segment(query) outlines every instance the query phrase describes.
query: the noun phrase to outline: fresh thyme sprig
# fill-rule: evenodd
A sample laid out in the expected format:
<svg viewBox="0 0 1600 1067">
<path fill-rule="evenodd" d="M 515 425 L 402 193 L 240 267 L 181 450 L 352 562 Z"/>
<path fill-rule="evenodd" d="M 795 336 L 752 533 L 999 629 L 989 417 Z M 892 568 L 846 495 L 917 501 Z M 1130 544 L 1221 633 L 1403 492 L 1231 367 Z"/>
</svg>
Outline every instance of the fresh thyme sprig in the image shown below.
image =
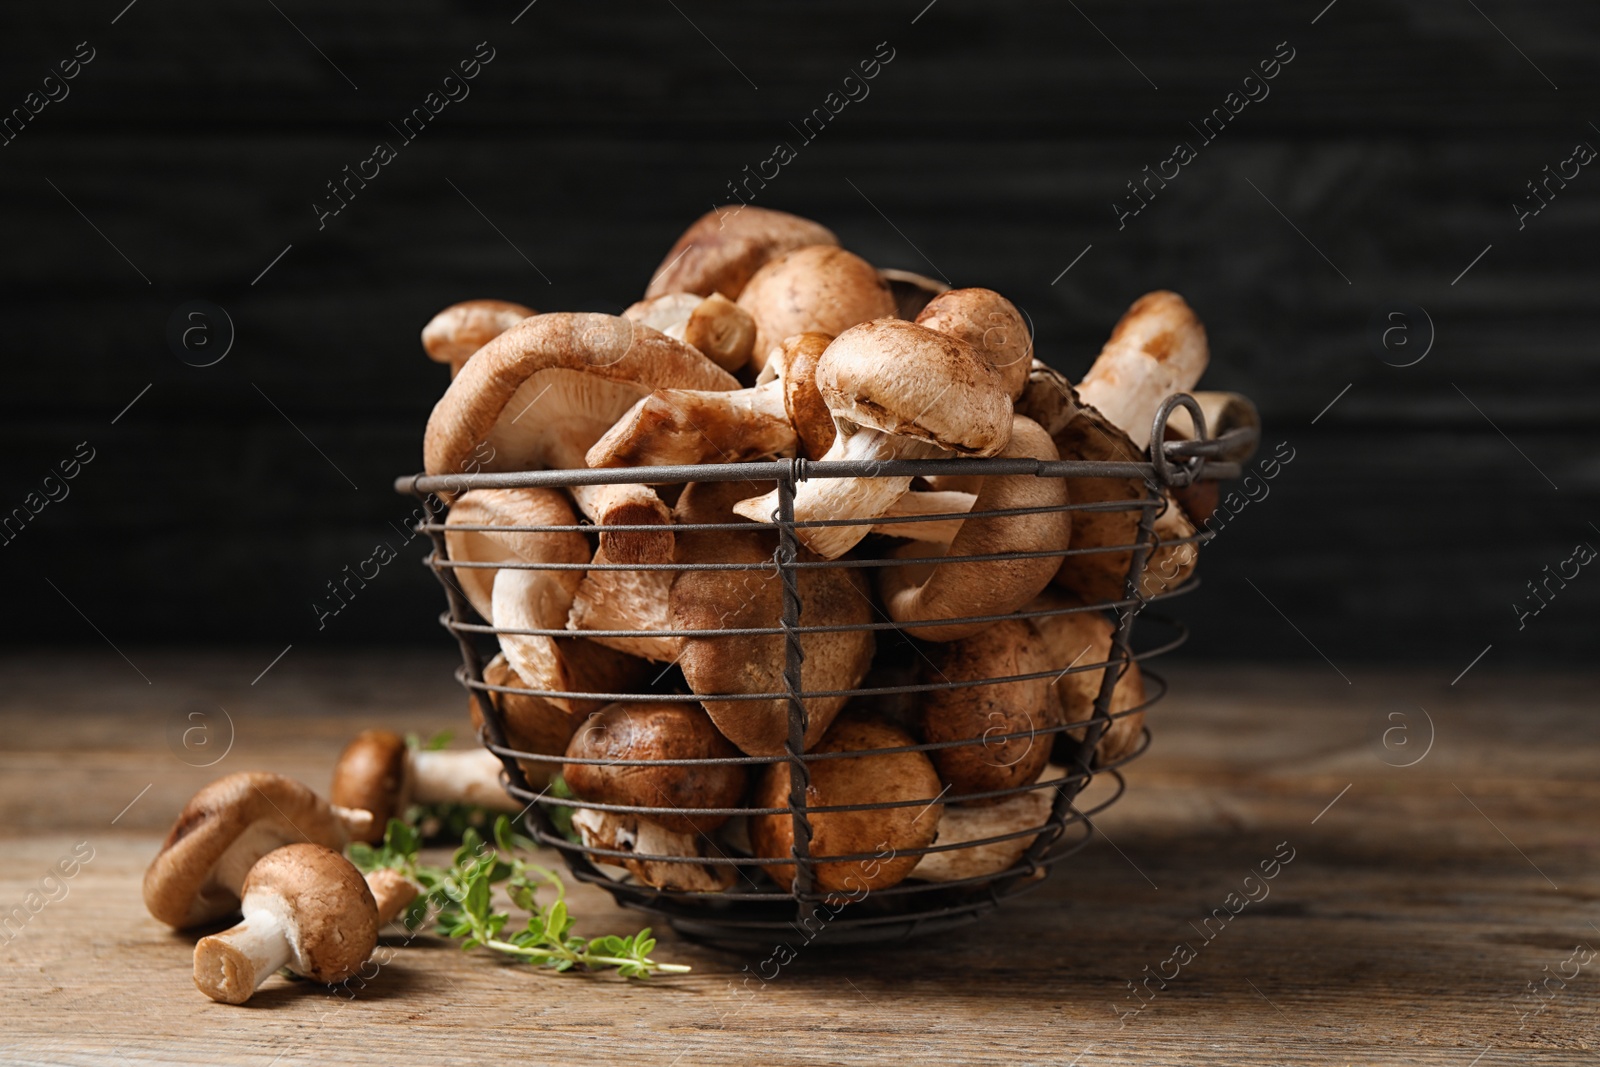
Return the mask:
<svg viewBox="0 0 1600 1067">
<path fill-rule="evenodd" d="M 439 935 L 461 941 L 464 950 L 482 947 L 563 973 L 580 965 L 589 971 L 615 968 L 622 977 L 646 978 L 655 973 L 687 973 L 690 966 L 656 962 L 648 956 L 657 944 L 648 927 L 629 937 L 611 935 L 588 939 L 570 933 L 575 921 L 568 914 L 564 884 L 555 872 L 522 859 L 517 853 L 531 851 L 536 843 L 513 830 L 509 817 L 502 815 L 495 822 L 492 841 L 484 839 L 476 830 L 467 828 L 448 868 L 419 863 L 420 836 L 414 828 L 397 819 L 390 821 L 381 846 L 354 843 L 348 848 L 352 862 L 363 871 L 389 866 L 415 881 L 423 890 L 406 915 L 407 928 L 416 929 L 433 914 Z M 493 910 L 493 888 L 501 884 L 512 903 L 528 915 L 522 928 L 507 934 L 511 913 Z M 540 890 L 550 890 L 554 899 L 542 905 L 537 898 Z"/>
</svg>

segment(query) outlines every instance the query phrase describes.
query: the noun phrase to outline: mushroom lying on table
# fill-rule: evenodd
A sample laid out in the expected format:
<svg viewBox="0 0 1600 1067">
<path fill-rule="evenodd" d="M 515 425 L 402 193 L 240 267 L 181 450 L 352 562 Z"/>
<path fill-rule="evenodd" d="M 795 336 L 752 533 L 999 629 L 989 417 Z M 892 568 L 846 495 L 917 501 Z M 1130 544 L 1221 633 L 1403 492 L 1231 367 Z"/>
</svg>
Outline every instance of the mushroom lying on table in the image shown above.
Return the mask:
<svg viewBox="0 0 1600 1067">
<path fill-rule="evenodd" d="M 943 790 L 932 764 L 924 753 L 913 751 L 808 761 L 810 783 L 804 800 L 808 808 L 902 802 L 902 806 L 870 810 L 808 813 L 813 834 L 808 852 L 814 857 L 868 855 L 868 859 L 827 861 L 814 864 L 815 890 L 857 898 L 904 880 L 922 857 L 903 853 L 932 845 L 943 810 L 940 800 Z M 813 751 L 820 753 L 841 753 L 915 746 L 915 740 L 894 726 L 852 715 L 837 720 Z M 754 853 L 761 858 L 784 859 L 792 855 L 794 818 L 786 812 L 750 816 L 749 831 Z M 752 807 L 785 809 L 790 803 L 790 764 L 780 762 L 769 765 L 753 794 Z M 792 862 L 765 866 L 766 873 L 780 886 L 788 889 L 796 874 Z"/>
<path fill-rule="evenodd" d="M 373 816 L 371 829 L 359 839 L 372 843 L 381 841 L 390 819 L 401 818 L 411 804 L 459 803 L 476 805 L 498 811 L 517 812 L 524 806 L 507 795 L 500 781 L 502 765 L 498 757 L 482 747 L 464 750 L 423 750 L 411 748 L 400 734 L 380 729 L 363 730 L 344 748 L 335 767 L 329 797 L 341 807 L 369 811 Z"/>
<path fill-rule="evenodd" d="M 429 417 L 424 446 L 426 472 L 448 476 L 473 467 L 487 472 L 584 468 L 584 453 L 637 401 L 659 387 L 731 391 L 739 386 L 737 380 L 693 348 L 644 325 L 620 317 L 585 313 L 541 314 L 518 323 L 480 350 L 451 384 Z M 670 513 L 651 488 L 643 485 L 575 486 L 571 491 L 581 510 L 599 525 L 669 525 Z M 601 532 L 601 541 L 612 558 L 622 562 L 670 562 L 672 531 Z M 476 458 L 484 443 L 493 451 L 487 461 Z"/>
<path fill-rule="evenodd" d="M 578 520 L 560 492 L 548 488 L 469 490 L 454 503 L 446 520 L 446 542 L 452 561 L 473 564 L 505 564 L 499 567 L 459 566 L 452 569 L 458 585 L 478 613 L 500 630 L 499 642 L 507 661 L 528 688 L 550 692 L 605 692 L 625 690 L 643 676 L 644 667 L 631 657 L 584 639 L 503 632 L 530 629 L 563 630 L 584 573 L 573 566 L 590 563 L 589 540 L 577 531 L 535 531 L 516 527 L 575 526 Z M 571 715 L 587 714 L 606 703 L 575 697 L 546 697 L 557 708 Z M 535 564 L 567 565 L 562 569 L 534 569 Z"/>
<path fill-rule="evenodd" d="M 265 855 L 251 869 L 242 887 L 243 921 L 226 931 L 200 939 L 194 950 L 194 980 L 197 988 L 216 1001 L 243 1004 L 269 977 L 283 967 L 312 980 L 330 984 L 350 979 L 370 956 L 376 945 L 379 926 L 377 906 L 367 882 L 356 868 L 339 853 L 320 845 L 305 843 L 285 846 Z"/>
<path fill-rule="evenodd" d="M 949 619 L 1009 614 L 1030 600 L 1048 585 L 1060 566 L 1060 555 L 960 563 L 961 557 L 1011 553 L 1045 553 L 1066 551 L 1071 540 L 1072 514 L 1063 510 L 1045 510 L 1026 514 L 971 518 L 963 521 L 942 557 L 930 555 L 925 565 L 879 568 L 878 587 L 888 615 L 911 635 L 924 640 L 947 642 L 972 637 L 992 624 L 985 622 L 928 626 L 916 624 Z M 1065 507 L 1069 502 L 1066 481 L 1026 474 L 1013 476 L 993 475 L 978 479 L 983 483 L 971 510 L 977 512 Z M 999 458 L 1030 458 L 1053 463 L 1058 457 L 1049 435 L 1034 421 L 1016 414 L 1007 447 L 999 453 Z M 906 546 L 896 556 L 926 554 L 920 546 Z M 879 529 L 892 535 L 896 528 L 890 524 Z"/>
<path fill-rule="evenodd" d="M 252 866 L 265 854 L 286 844 L 308 842 L 339 849 L 352 840 L 367 840 L 373 824 L 371 812 L 331 806 L 306 786 L 275 774 L 246 771 L 221 778 L 198 791 L 181 812 L 143 878 L 143 896 L 151 916 L 175 929 L 201 925 L 227 917 L 238 908 L 241 889 Z"/>
<path fill-rule="evenodd" d="M 755 339 L 755 323 L 749 313 L 718 292 L 705 297 L 692 293 L 670 293 L 633 304 L 623 311 L 623 316 L 656 329 L 668 336 L 686 342 L 728 372 L 737 371 L 748 362 Z"/>
<path fill-rule="evenodd" d="M 430 359 L 450 366 L 452 379 L 458 375 L 462 366 L 484 345 L 523 319 L 536 314 L 534 310 L 513 302 L 479 299 L 454 304 L 437 314 L 424 328 L 421 336 L 423 346 Z"/>
<path fill-rule="evenodd" d="M 1011 401 L 1004 378 L 978 351 L 962 340 L 903 320 L 884 319 L 856 326 L 837 336 L 820 357 L 815 382 L 835 421 L 838 435 L 823 461 L 852 460 L 865 461 L 995 455 L 1005 448 L 1011 433 Z M 795 490 L 794 515 L 796 522 L 860 518 L 864 525 L 798 528 L 795 533 L 808 548 L 827 559 L 837 558 L 861 540 L 911 484 L 908 476 L 807 479 Z M 741 502 L 735 512 L 754 521 L 775 521 L 776 493 Z"/>
<path fill-rule="evenodd" d="M 769 260 L 795 248 L 814 245 L 837 245 L 837 238 L 828 228 L 804 218 L 780 211 L 740 204 L 715 208 L 694 222 L 668 250 L 645 292 L 646 299 L 682 292 L 708 296 L 716 292 L 730 299 L 736 299 L 754 274 Z"/>
</svg>

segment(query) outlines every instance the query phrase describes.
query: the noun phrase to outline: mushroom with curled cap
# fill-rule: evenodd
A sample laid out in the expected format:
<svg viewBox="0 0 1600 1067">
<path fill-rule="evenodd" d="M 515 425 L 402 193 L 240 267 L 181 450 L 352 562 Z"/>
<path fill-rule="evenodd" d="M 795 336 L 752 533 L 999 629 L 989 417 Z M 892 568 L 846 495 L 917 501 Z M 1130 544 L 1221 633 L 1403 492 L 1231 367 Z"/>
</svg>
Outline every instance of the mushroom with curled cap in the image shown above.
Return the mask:
<svg viewBox="0 0 1600 1067">
<path fill-rule="evenodd" d="M 755 323 L 748 312 L 720 293 L 703 296 L 692 293 L 671 293 L 635 303 L 623 311 L 623 316 L 652 327 L 669 336 L 689 344 L 728 372 L 737 371 L 748 362 L 755 339 Z"/>
<path fill-rule="evenodd" d="M 320 844 L 300 843 L 279 848 L 261 858 L 251 869 L 241 889 L 243 920 L 231 929 L 201 939 L 195 946 L 193 973 L 196 986 L 211 999 L 230 1004 L 244 1004 L 268 978 L 282 968 L 318 982 L 332 984 L 351 978 L 370 956 L 377 943 L 380 916 L 370 887 L 359 871 L 339 853 Z"/>
<path fill-rule="evenodd" d="M 1028 602 L 1050 583 L 1071 540 L 1072 513 L 1062 510 L 1070 502 L 1065 480 L 1027 474 L 986 476 L 971 509 L 975 512 L 1017 510 L 1031 513 L 966 518 L 943 555 L 930 555 L 925 564 L 880 568 L 878 576 L 879 593 L 889 616 L 913 637 L 940 642 L 963 640 L 990 626 L 988 622 L 928 626 L 917 624 L 960 618 L 1009 614 Z M 1037 422 L 1014 414 L 1009 442 L 999 458 L 1029 458 L 1052 463 L 1058 458 L 1053 442 Z M 1009 558 L 961 563 L 961 557 L 1004 554 Z M 927 554 L 918 544 L 895 552 L 900 557 Z M 896 527 L 887 524 L 880 530 L 893 534 Z"/>
<path fill-rule="evenodd" d="M 1108 707 L 1109 721 L 1101 735 L 1091 761 L 1095 767 L 1124 758 L 1136 751 L 1143 737 L 1145 691 L 1138 662 L 1129 658 L 1125 665 L 1112 656 L 1115 626 L 1098 610 L 1071 610 L 1088 608 L 1079 598 L 1049 589 L 1027 607 L 1027 611 L 1051 612 L 1033 619 L 1048 648 L 1052 662 L 1062 673 L 1053 680 L 1065 723 L 1086 723 L 1092 718 L 1106 670 L 1118 672 Z M 1066 741 L 1083 742 L 1088 726 L 1081 726 L 1064 732 L 1056 750 L 1062 760 L 1072 760 Z M 1100 664 L 1108 664 L 1103 669 L 1093 669 Z"/>
<path fill-rule="evenodd" d="M 831 444 L 835 429 L 814 382 L 817 360 L 833 338 L 826 334 L 806 333 L 787 337 L 755 386 L 732 391 L 658 390 L 636 403 L 589 450 L 585 459 L 590 467 L 629 467 L 744 461 L 794 453 L 798 445 L 809 458 L 819 458 Z"/>
<path fill-rule="evenodd" d="M 332 806 L 302 784 L 275 774 L 243 771 L 212 782 L 194 795 L 180 814 L 143 878 L 143 897 L 151 916 L 177 929 L 214 922 L 236 912 L 248 872 L 263 855 L 284 845 L 306 842 L 340 849 L 351 840 L 366 840 L 373 822 L 370 811 Z"/>
<path fill-rule="evenodd" d="M 359 839 L 373 844 L 382 839 L 390 819 L 401 818 L 411 804 L 455 803 L 476 805 L 499 811 L 516 812 L 523 806 L 509 797 L 500 783 L 502 765 L 498 757 L 482 747 L 463 750 L 424 750 L 412 748 L 401 735 L 388 730 L 370 729 L 362 731 L 345 747 L 335 766 L 330 793 L 331 801 L 343 807 L 368 811 L 373 815 L 372 828 Z"/>
<path fill-rule="evenodd" d="M 837 238 L 829 229 L 807 219 L 780 211 L 742 204 L 717 207 L 696 220 L 669 249 L 644 293 L 646 299 L 684 291 L 708 297 L 714 292 L 735 300 L 753 275 L 769 260 L 792 249 L 812 245 L 837 245 Z"/>
<path fill-rule="evenodd" d="M 633 813 L 678 833 L 709 833 L 728 820 L 728 815 L 711 811 L 702 814 L 696 809 L 730 809 L 737 806 L 747 786 L 747 769 L 738 763 L 651 765 L 656 761 L 735 759 L 740 753 L 717 730 L 703 709 L 695 703 L 628 701 L 611 704 L 590 716 L 574 734 L 566 753 L 570 761 L 561 769 L 566 784 L 578 799 L 615 806 L 664 809 Z"/>
<path fill-rule="evenodd" d="M 1035 781 L 1048 762 L 1054 738 L 1053 728 L 1062 724 L 1061 706 L 1048 674 L 1056 667 L 1039 630 L 1028 619 L 1010 618 L 991 624 L 965 640 L 932 646 L 922 679 L 926 683 L 958 683 L 955 687 L 932 689 L 923 698 L 923 736 L 928 743 L 964 741 L 971 743 L 932 750 L 929 754 L 942 779 L 951 786 L 951 803 L 991 804 L 1002 798 L 967 796 L 1016 788 Z"/>
<path fill-rule="evenodd" d="M 642 676 L 643 667 L 632 658 L 586 640 L 510 632 L 530 629 L 563 630 L 584 572 L 577 568 L 591 561 L 588 539 L 574 529 L 562 531 L 527 529 L 542 526 L 576 526 L 577 519 L 560 491 L 538 488 L 470 490 L 454 501 L 446 520 L 445 542 L 453 562 L 504 566 L 459 566 L 452 569 L 458 586 L 478 613 L 496 626 L 502 651 L 514 671 L 530 688 L 547 692 L 604 692 L 624 689 Z M 547 697 L 558 708 L 575 716 L 589 713 L 606 703 L 575 697 Z M 538 569 L 540 564 L 561 565 L 561 569 Z"/>
<path fill-rule="evenodd" d="M 757 330 L 750 362 L 759 373 L 784 339 L 797 333 L 818 332 L 836 336 L 850 327 L 876 319 L 895 316 L 895 298 L 873 267 L 860 257 L 833 245 L 815 245 L 787 252 L 764 265 L 741 291 L 737 303 L 753 317 Z"/>
<path fill-rule="evenodd" d="M 423 329 L 421 339 L 427 355 L 433 360 L 450 366 L 453 379 L 468 359 L 487 343 L 523 319 L 536 314 L 534 310 L 513 302 L 487 299 L 477 299 L 454 304 L 435 315 Z"/>
<path fill-rule="evenodd" d="M 681 563 L 738 563 L 750 567 L 734 572 L 685 570 L 671 586 L 668 605 L 674 628 L 684 631 L 679 665 L 690 688 L 701 698 L 741 694 L 781 694 L 765 700 L 703 699 L 704 708 L 720 731 L 745 753 L 756 756 L 782 754 L 788 735 L 789 700 L 785 693 L 786 641 L 782 633 L 719 636 L 704 631 L 779 628 L 782 616 L 784 583 L 775 563 L 775 536 L 739 530 L 680 544 Z M 816 742 L 849 698 L 840 692 L 857 687 L 871 665 L 875 641 L 868 625 L 876 620 L 868 586 L 858 568 L 800 568 L 796 578 L 804 627 L 839 628 L 800 634 L 802 689 L 811 694 L 802 698 L 807 718 L 806 745 Z M 817 562 L 816 557 L 802 551 L 799 562 Z"/>
<path fill-rule="evenodd" d="M 819 360 L 815 382 L 834 419 L 837 437 L 823 460 L 882 461 L 886 460 L 992 456 L 1005 449 L 1011 434 L 1012 403 L 1002 374 L 966 341 L 903 320 L 883 319 L 855 326 L 836 337 Z M 810 549 L 828 560 L 841 556 L 870 532 L 871 526 L 910 487 L 910 476 L 811 478 L 796 487 L 794 503 L 795 522 L 861 518 L 865 525 L 801 527 L 795 533 Z M 734 510 L 748 519 L 775 522 L 776 493 L 741 502 Z"/>
<path fill-rule="evenodd" d="M 470 468 L 489 472 L 583 468 L 585 451 L 634 404 L 656 388 L 733 390 L 739 382 L 695 349 L 642 324 L 620 317 L 585 312 L 537 315 L 519 322 L 480 350 L 453 381 L 430 415 L 424 441 L 425 470 L 432 475 L 451 475 Z M 600 533 L 609 555 L 622 562 L 670 562 L 672 537 L 668 509 L 647 485 L 596 485 L 571 488 L 580 509 L 597 524 L 662 526 L 660 531 Z M 484 444 L 491 450 L 487 460 L 477 457 Z"/>
<path fill-rule="evenodd" d="M 915 740 L 895 726 L 852 714 L 836 720 L 814 750 L 818 753 L 862 753 L 807 762 L 810 779 L 804 802 L 809 809 L 870 804 L 898 804 L 871 810 L 807 812 L 812 834 L 808 853 L 819 860 L 814 865 L 814 889 L 832 896 L 858 900 L 874 890 L 886 888 L 903 880 L 919 862 L 920 854 L 905 855 L 933 844 L 943 809 L 940 799 L 944 791 L 929 757 L 920 751 L 888 752 L 878 750 L 915 748 Z M 790 860 L 793 846 L 793 817 L 786 811 L 749 816 L 749 833 L 753 852 L 761 858 Z M 791 767 L 787 761 L 769 764 L 752 797 L 753 807 L 786 809 L 790 805 Z M 769 877 L 787 889 L 796 875 L 792 861 L 765 866 Z M 825 857 L 866 855 L 866 859 L 830 860 Z"/>
<path fill-rule="evenodd" d="M 1209 351 L 1204 327 L 1190 306 L 1176 293 L 1160 290 L 1141 295 L 1122 316 L 1091 368 L 1078 383 L 1079 397 L 1127 433 L 1139 451 L 1149 444 L 1154 416 L 1162 402 L 1171 394 L 1191 390 L 1209 363 Z"/>
</svg>

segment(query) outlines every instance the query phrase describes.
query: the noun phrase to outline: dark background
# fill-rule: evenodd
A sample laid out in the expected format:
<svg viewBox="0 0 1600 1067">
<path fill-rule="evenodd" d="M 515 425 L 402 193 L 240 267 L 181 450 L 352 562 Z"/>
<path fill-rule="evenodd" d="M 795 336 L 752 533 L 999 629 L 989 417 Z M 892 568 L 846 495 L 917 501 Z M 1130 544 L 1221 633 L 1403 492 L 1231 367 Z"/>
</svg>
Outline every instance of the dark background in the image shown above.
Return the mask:
<svg viewBox="0 0 1600 1067">
<path fill-rule="evenodd" d="M 0 618 L 7 643 L 445 643 L 434 621 L 442 602 L 415 541 L 319 633 L 311 604 L 328 582 L 398 534 L 411 505 L 389 483 L 419 467 L 421 429 L 448 373 L 423 357 L 416 335 L 434 311 L 461 298 L 499 296 L 547 310 L 617 310 L 637 297 L 671 241 L 784 139 L 799 153 L 754 201 L 818 218 L 869 260 L 1002 290 L 1032 315 L 1042 356 L 1078 376 L 1128 302 L 1152 287 L 1180 290 L 1207 323 L 1214 356 L 1206 387 L 1246 391 L 1297 457 L 1206 553 L 1203 589 L 1174 609 L 1196 629 L 1189 653 L 1273 659 L 1434 660 L 1447 678 L 1492 643 L 1487 661 L 1565 661 L 1594 651 L 1600 576 L 1584 572 L 1520 632 L 1511 604 L 1582 539 L 1600 545 L 1596 452 L 1600 173 L 1590 165 L 1520 232 L 1511 204 L 1580 140 L 1600 146 L 1594 91 L 1600 8 L 1571 0 L 1529 7 L 1496 0 L 1189 3 L 778 3 L 368 2 L 99 0 L 8 12 L 0 47 L 0 111 L 14 107 L 86 39 L 97 56 L 0 154 L 5 310 L 0 509 L 12 509 L 84 440 L 96 458 L 0 555 L 11 606 Z M 464 101 L 452 104 L 320 233 L 312 206 L 343 166 L 360 161 L 483 40 L 496 50 Z M 1147 164 L 1155 164 L 1284 40 L 1296 58 L 1149 207 L 1119 231 L 1111 205 Z M 211 368 L 188 367 L 165 338 L 169 315 L 191 298 L 223 306 L 237 331 L 230 354 Z M 1438 334 L 1428 358 L 1404 369 L 1380 361 L 1370 320 L 1400 300 L 1424 307 Z M 791 129 L 885 40 L 896 57 L 810 145 Z"/>
</svg>

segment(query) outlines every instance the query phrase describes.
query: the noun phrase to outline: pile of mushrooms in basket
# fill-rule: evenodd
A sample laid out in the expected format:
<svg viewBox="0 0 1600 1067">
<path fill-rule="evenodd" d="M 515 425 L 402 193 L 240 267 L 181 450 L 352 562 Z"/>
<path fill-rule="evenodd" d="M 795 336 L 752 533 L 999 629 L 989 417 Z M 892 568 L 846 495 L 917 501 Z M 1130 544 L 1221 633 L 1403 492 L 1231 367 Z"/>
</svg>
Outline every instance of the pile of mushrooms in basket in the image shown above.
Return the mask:
<svg viewBox="0 0 1600 1067">
<path fill-rule="evenodd" d="M 789 893 L 804 859 L 810 891 L 845 904 L 903 883 L 968 884 L 1012 868 L 1034 843 L 1071 768 L 1112 766 L 1143 746 L 1145 687 L 1136 659 L 1112 654 L 1117 625 L 1097 604 L 1149 599 L 1180 586 L 1194 570 L 1198 533 L 1216 504 L 1215 481 L 1167 489 L 1141 477 L 1042 477 L 1031 473 L 882 474 L 904 459 L 1145 462 L 1157 413 L 1173 394 L 1192 391 L 1209 359 L 1204 327 L 1180 295 L 1160 290 L 1137 298 L 1076 383 L 1037 358 L 1027 320 L 1002 294 L 873 267 L 814 221 L 744 205 L 708 212 L 670 248 L 640 300 L 616 314 L 536 311 L 512 302 L 476 299 L 444 309 L 421 332 L 424 350 L 452 374 L 425 427 L 425 475 L 458 479 L 461 488 L 435 494 L 446 585 L 463 628 L 498 643 L 468 701 L 475 733 L 490 710 L 497 749 L 446 750 L 384 731 L 365 731 L 342 754 L 328 798 L 275 774 L 235 774 L 206 787 L 182 812 L 144 880 L 150 913 L 177 929 L 233 924 L 195 945 L 194 982 L 213 999 L 238 1004 L 281 969 L 323 983 L 362 981 L 382 964 L 373 956 L 381 926 L 396 920 L 558 971 L 613 969 L 630 978 L 688 969 L 653 960 L 650 934 L 577 936 L 556 873 L 538 864 L 505 786 L 508 769 L 539 794 L 571 799 L 555 821 L 573 850 L 615 882 L 701 898 L 753 889 Z M 1246 398 L 1194 392 L 1195 405 L 1171 409 L 1170 439 L 1259 424 Z M 638 469 L 637 480 L 591 484 L 578 477 L 534 487 L 468 485 L 480 473 Z M 781 500 L 771 460 L 866 463 L 873 476 L 796 478 Z M 653 481 L 647 468 L 745 464 L 765 477 L 737 473 Z M 460 836 L 448 865 L 421 862 L 425 834 Z M 792 779 L 797 751 L 833 757 L 806 761 L 803 794 Z M 789 809 L 803 795 L 804 824 Z"/>
</svg>

